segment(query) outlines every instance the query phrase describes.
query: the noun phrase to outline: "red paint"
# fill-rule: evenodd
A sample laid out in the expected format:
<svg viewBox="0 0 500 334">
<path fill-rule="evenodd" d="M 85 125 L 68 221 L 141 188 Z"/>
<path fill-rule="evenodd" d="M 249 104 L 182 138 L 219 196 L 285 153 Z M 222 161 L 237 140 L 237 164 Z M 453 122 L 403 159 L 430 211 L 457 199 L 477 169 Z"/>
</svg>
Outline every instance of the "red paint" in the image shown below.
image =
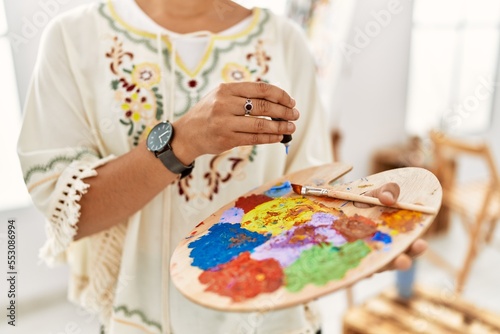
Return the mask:
<svg viewBox="0 0 500 334">
<path fill-rule="evenodd" d="M 199 277 L 200 282 L 207 285 L 206 291 L 210 291 L 231 298 L 233 302 L 239 302 L 253 298 L 262 293 L 269 293 L 274 291 L 281 287 L 283 283 L 284 274 L 279 263 L 275 259 L 257 260 L 250 259 L 250 252 L 244 252 L 234 259 L 211 270 L 204 271 Z"/>
<path fill-rule="evenodd" d="M 199 224 L 195 226 L 197 228 L 205 224 L 203 223 L 205 222 L 200 222 Z"/>
<path fill-rule="evenodd" d="M 334 229 L 340 233 L 350 242 L 365 238 L 372 237 L 377 231 L 377 224 L 370 219 L 356 214 L 351 217 L 342 217 L 334 222 L 333 225 Z"/>
<path fill-rule="evenodd" d="M 261 204 L 272 200 L 272 198 L 262 194 L 257 194 L 259 195 L 251 195 L 247 197 L 242 197 L 238 198 L 235 204 L 235 207 L 241 208 L 246 213 L 250 211 L 256 207 L 257 206 Z"/>
<path fill-rule="evenodd" d="M 195 235 L 197 233 L 196 229 L 195 231 L 191 232 L 191 235 Z"/>
</svg>

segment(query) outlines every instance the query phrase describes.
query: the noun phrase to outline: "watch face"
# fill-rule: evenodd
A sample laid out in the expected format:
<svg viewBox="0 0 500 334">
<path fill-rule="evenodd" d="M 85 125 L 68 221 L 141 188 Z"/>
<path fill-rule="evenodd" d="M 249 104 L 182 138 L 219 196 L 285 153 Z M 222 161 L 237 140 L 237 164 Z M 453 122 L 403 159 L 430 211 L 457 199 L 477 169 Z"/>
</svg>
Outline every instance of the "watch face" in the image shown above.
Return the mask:
<svg viewBox="0 0 500 334">
<path fill-rule="evenodd" d="M 149 150 L 155 152 L 160 151 L 165 148 L 170 141 L 172 136 L 173 130 L 172 126 L 170 122 L 163 122 L 158 124 L 153 128 L 148 136 L 147 142 L 147 146 Z"/>
</svg>

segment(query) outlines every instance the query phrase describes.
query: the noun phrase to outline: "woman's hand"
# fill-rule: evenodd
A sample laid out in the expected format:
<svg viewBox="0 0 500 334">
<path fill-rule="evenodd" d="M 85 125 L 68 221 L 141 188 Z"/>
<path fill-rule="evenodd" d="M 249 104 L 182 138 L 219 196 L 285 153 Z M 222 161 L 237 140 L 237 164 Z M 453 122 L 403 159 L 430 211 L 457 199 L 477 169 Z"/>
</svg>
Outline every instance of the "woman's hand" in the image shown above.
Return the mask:
<svg viewBox="0 0 500 334">
<path fill-rule="evenodd" d="M 295 130 L 295 125 L 291 122 L 299 119 L 299 111 L 295 108 L 295 100 L 283 90 L 275 86 L 265 83 L 243 82 L 222 84 L 205 96 L 185 115 L 173 124 L 175 131 L 172 147 L 176 155 L 182 162 L 189 164 L 200 155 L 207 154 L 218 154 L 238 146 L 275 143 L 281 142 L 284 134 L 292 134 Z M 248 98 L 252 101 L 253 108 L 250 113 L 251 116 L 263 116 L 282 119 L 284 121 L 275 121 L 259 117 L 245 117 L 245 104 Z"/>
<path fill-rule="evenodd" d="M 406 252 L 399 255 L 387 266 L 383 268 L 380 272 L 387 270 L 407 270 L 411 267 L 413 258 L 418 257 L 426 251 L 427 247 L 427 242 L 422 239 L 417 239 L 408 249 Z M 400 193 L 400 188 L 398 184 L 394 183 L 388 183 L 367 193 L 364 195 L 378 198 L 383 205 L 393 205 L 397 200 Z M 355 206 L 360 207 L 366 207 L 370 205 L 359 203 L 355 203 Z"/>
</svg>

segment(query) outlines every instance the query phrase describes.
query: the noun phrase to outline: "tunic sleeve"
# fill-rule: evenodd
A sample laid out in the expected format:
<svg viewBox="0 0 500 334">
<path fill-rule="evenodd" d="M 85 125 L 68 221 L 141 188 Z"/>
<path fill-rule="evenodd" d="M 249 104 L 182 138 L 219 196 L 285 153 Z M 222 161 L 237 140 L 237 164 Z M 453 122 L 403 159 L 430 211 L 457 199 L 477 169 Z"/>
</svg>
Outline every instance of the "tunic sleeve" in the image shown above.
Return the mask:
<svg viewBox="0 0 500 334">
<path fill-rule="evenodd" d="M 65 32 L 57 18 L 46 30 L 43 36 L 39 54 L 30 86 L 24 112 L 24 120 L 18 143 L 18 152 L 25 181 L 35 206 L 43 213 L 47 220 L 46 227 L 47 240 L 40 253 L 41 258 L 49 264 L 66 262 L 66 251 L 72 242 L 77 231 L 77 224 L 80 214 L 80 206 L 78 202 L 88 189 L 85 179 L 96 175 L 96 168 L 111 160 L 113 156 L 102 157 L 99 151 L 96 131 L 92 127 L 82 99 L 81 87 L 75 78 L 75 68 L 71 61 L 71 55 L 76 52 L 68 48 Z"/>
<path fill-rule="evenodd" d="M 297 107 L 301 114 L 300 120 L 296 122 L 296 132 L 294 133 L 287 162 L 285 174 L 290 173 L 300 169 L 332 162 L 333 160 L 333 154 L 330 136 L 330 131 L 325 111 L 319 93 L 316 72 L 316 64 L 304 33 L 300 27 L 293 23 L 287 22 L 288 26 L 285 30 L 289 34 L 285 40 L 286 55 L 289 55 L 287 67 L 289 70 L 289 79 L 291 83 L 291 88 L 289 92 L 293 98 L 297 101 Z"/>
</svg>

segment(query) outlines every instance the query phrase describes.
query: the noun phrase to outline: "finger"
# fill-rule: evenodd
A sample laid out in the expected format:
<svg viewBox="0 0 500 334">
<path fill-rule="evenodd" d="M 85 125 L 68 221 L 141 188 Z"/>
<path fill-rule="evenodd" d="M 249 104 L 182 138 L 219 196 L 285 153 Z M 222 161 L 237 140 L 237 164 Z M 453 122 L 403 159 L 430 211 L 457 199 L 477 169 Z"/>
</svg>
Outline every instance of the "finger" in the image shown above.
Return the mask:
<svg viewBox="0 0 500 334">
<path fill-rule="evenodd" d="M 378 270 L 377 271 L 376 273 L 380 273 L 391 270 L 399 270 L 404 271 L 409 270 L 413 262 L 411 257 L 410 257 L 406 254 L 402 254 L 398 255 L 395 259 L 385 266 Z"/>
<path fill-rule="evenodd" d="M 279 143 L 283 139 L 282 135 L 275 134 L 271 134 L 245 133 L 239 133 L 233 137 L 231 142 L 234 147 L 239 146 L 257 145 L 266 144 Z"/>
<path fill-rule="evenodd" d="M 232 95 L 239 96 L 246 99 L 263 99 L 267 100 L 271 102 L 277 103 L 289 108 L 293 108 L 296 104 L 294 99 L 284 90 L 276 86 L 262 82 L 243 82 L 237 83 L 222 84 L 221 87 L 222 90 L 226 90 Z"/>
<path fill-rule="evenodd" d="M 428 248 L 428 244 L 425 240 L 421 239 L 417 239 L 408 249 L 405 253 L 399 255 L 390 263 L 386 266 L 379 270 L 378 273 L 388 270 L 400 270 L 404 271 L 409 269 L 411 266 L 414 258 L 422 255 Z"/>
<path fill-rule="evenodd" d="M 294 121 L 298 119 L 300 115 L 299 111 L 295 108 L 289 108 L 280 104 L 276 103 L 263 99 L 249 99 L 253 107 L 250 112 L 250 116 L 264 116 L 274 118 L 278 118 L 283 120 Z M 233 114 L 240 116 L 245 114 L 245 107 L 248 99 L 234 96 L 228 99 L 227 104 L 231 110 Z"/>
<path fill-rule="evenodd" d="M 412 265 L 413 262 L 411 258 L 406 254 L 401 254 L 393 261 L 392 265 L 392 269 L 396 270 L 405 271 L 410 269 Z"/>
<path fill-rule="evenodd" d="M 413 258 L 417 257 L 421 255 L 426 251 L 428 247 L 428 243 L 425 240 L 421 239 L 417 239 L 410 247 L 406 253 L 406 254 L 412 258 Z"/>
<path fill-rule="evenodd" d="M 391 205 L 396 203 L 400 193 L 400 188 L 397 183 L 391 182 L 392 183 L 387 183 L 378 188 L 366 193 L 365 195 L 378 198 L 383 205 Z"/>
<path fill-rule="evenodd" d="M 259 134 L 274 134 L 278 135 L 289 134 L 293 134 L 296 128 L 292 122 L 282 121 L 273 121 L 269 119 L 265 118 L 257 117 L 233 117 L 231 121 L 227 126 L 229 130 L 236 133 Z"/>
</svg>

